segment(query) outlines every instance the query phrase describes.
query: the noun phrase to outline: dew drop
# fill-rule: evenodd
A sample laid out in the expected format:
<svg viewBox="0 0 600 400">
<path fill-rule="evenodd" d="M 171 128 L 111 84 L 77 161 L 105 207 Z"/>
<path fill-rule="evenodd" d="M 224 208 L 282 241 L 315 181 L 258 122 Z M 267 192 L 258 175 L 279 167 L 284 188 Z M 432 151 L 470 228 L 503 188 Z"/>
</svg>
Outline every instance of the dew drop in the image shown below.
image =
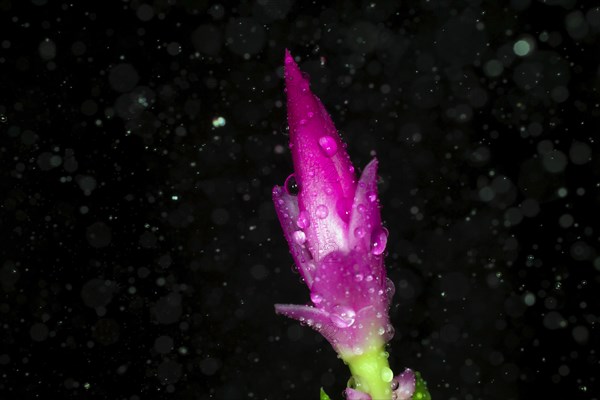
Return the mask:
<svg viewBox="0 0 600 400">
<path fill-rule="evenodd" d="M 307 115 L 310 120 L 314 115 L 314 113 L 312 112 L 308 112 Z"/>
<path fill-rule="evenodd" d="M 306 236 L 304 232 L 300 230 L 293 232 L 293 238 L 295 242 L 299 245 L 303 245 L 306 241 Z"/>
<path fill-rule="evenodd" d="M 382 327 L 381 326 L 378 330 L 378 334 L 381 336 L 383 336 L 385 333 L 385 329 Z"/>
<path fill-rule="evenodd" d="M 285 183 L 285 189 L 288 194 L 293 196 L 297 196 L 299 192 L 299 187 L 296 180 L 295 175 L 296 174 L 290 174 L 286 180 Z"/>
<path fill-rule="evenodd" d="M 342 197 L 340 197 L 336 203 L 336 208 L 337 212 L 341 219 L 345 222 L 349 222 L 350 215 L 350 211 L 352 206 L 351 202 L 348 198 Z"/>
<path fill-rule="evenodd" d="M 388 234 L 385 228 L 377 228 L 373 233 L 371 239 L 371 251 L 373 255 L 382 255 L 385 250 L 387 243 Z"/>
<path fill-rule="evenodd" d="M 316 305 L 320 304 L 321 303 L 323 299 L 322 296 L 317 293 L 313 292 L 310 295 L 311 301 Z"/>
<path fill-rule="evenodd" d="M 355 281 L 357 282 L 361 282 L 363 279 L 364 278 L 362 274 L 358 273 L 355 276 Z"/>
<path fill-rule="evenodd" d="M 316 216 L 320 219 L 325 219 L 328 215 L 329 210 L 328 209 L 325 205 L 319 205 L 316 209 Z"/>
<path fill-rule="evenodd" d="M 364 214 L 366 211 L 366 206 L 363 204 L 359 204 L 357 207 L 358 212 L 362 214 Z"/>
<path fill-rule="evenodd" d="M 310 220 L 306 211 L 302 210 L 299 214 L 296 222 L 298 227 L 301 229 L 305 229 L 309 227 L 310 225 Z"/>
<path fill-rule="evenodd" d="M 377 196 L 376 192 L 372 191 L 368 191 L 370 192 L 367 192 L 367 199 L 372 203 L 377 201 Z"/>
<path fill-rule="evenodd" d="M 337 327 L 342 328 L 347 328 L 353 325 L 355 321 L 356 315 L 355 311 L 351 308 L 346 306 L 338 305 L 334 307 L 333 311 L 330 315 L 330 319 Z"/>
<path fill-rule="evenodd" d="M 359 238 L 363 238 L 366 234 L 366 233 L 365 229 L 361 227 L 357 227 L 354 231 L 355 236 Z"/>
<path fill-rule="evenodd" d="M 392 390 L 393 391 L 397 390 L 399 386 L 399 381 L 394 378 L 391 383 L 390 386 Z"/>
<path fill-rule="evenodd" d="M 385 382 L 392 382 L 392 381 L 394 377 L 393 372 L 390 368 L 386 367 L 384 367 L 381 371 L 381 379 Z"/>
<path fill-rule="evenodd" d="M 395 292 L 395 286 L 393 282 L 390 278 L 386 278 L 386 291 L 388 299 L 390 299 L 391 300 Z"/>
<path fill-rule="evenodd" d="M 338 149 L 337 144 L 334 138 L 330 136 L 324 136 L 319 139 L 319 144 L 321 148 L 327 157 L 331 157 L 335 155 Z"/>
<path fill-rule="evenodd" d="M 358 346 L 353 348 L 353 353 L 356 355 L 361 355 L 365 352 L 364 351 L 361 347 Z"/>
</svg>

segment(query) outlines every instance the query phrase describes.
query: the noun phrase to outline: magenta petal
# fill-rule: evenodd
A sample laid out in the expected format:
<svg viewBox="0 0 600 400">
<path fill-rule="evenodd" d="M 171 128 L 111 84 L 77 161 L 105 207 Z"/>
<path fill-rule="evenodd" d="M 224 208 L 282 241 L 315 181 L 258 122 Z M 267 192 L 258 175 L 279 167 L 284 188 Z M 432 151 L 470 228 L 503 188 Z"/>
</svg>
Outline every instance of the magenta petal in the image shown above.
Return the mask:
<svg viewBox="0 0 600 400">
<path fill-rule="evenodd" d="M 312 261 L 312 257 L 301 239 L 304 234 L 297 225 L 299 213 L 298 206 L 297 197 L 287 193 L 281 187 L 277 186 L 273 188 L 273 200 L 278 218 L 284 232 L 284 235 L 290 247 L 290 251 L 299 270 L 303 278 L 309 287 L 312 286 L 314 265 Z"/>
<path fill-rule="evenodd" d="M 349 228 L 350 239 L 353 244 L 352 248 L 357 247 L 361 250 L 370 252 L 374 238 L 380 231 L 386 234 L 381 225 L 381 221 L 377 191 L 377 170 L 378 162 L 374 158 L 364 169 L 358 183 L 352 206 Z"/>
<path fill-rule="evenodd" d="M 283 315 L 307 324 L 318 332 L 331 342 L 335 339 L 336 327 L 333 325 L 328 313 L 315 307 L 303 305 L 281 304 L 275 304 L 275 310 L 277 314 Z"/>
<path fill-rule="evenodd" d="M 371 396 L 368 394 L 358 390 L 350 388 L 346 388 L 345 392 L 345 396 L 347 400 L 371 400 Z"/>
<path fill-rule="evenodd" d="M 300 210 L 305 210 L 311 218 L 311 225 L 306 231 L 307 238 L 313 257 L 318 260 L 329 252 L 337 250 L 342 251 L 347 249 L 347 226 L 349 218 L 349 209 L 356 187 L 354 170 L 343 144 L 330 117 L 318 98 L 310 91 L 308 79 L 303 75 L 290 54 L 286 51 L 285 62 L 285 78 L 287 97 L 288 121 L 290 129 L 290 144 L 294 167 L 295 176 L 299 186 L 298 204 Z"/>
<path fill-rule="evenodd" d="M 396 389 L 392 392 L 397 396 L 395 398 L 399 400 L 411 400 L 415 391 L 416 381 L 415 376 L 415 372 L 408 368 L 405 371 L 394 378 L 394 382 L 398 385 Z"/>
</svg>

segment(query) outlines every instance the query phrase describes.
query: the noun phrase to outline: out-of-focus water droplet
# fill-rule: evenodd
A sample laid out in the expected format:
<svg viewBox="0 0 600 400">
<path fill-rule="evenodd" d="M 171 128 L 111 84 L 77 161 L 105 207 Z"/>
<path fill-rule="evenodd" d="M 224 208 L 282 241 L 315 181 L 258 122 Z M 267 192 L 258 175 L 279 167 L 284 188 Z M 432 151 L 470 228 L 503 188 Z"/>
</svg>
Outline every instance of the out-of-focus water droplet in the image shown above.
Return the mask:
<svg viewBox="0 0 600 400">
<path fill-rule="evenodd" d="M 307 212 L 303 210 L 299 214 L 296 222 L 298 227 L 301 229 L 305 229 L 309 227 L 310 225 L 310 220 Z"/>
<path fill-rule="evenodd" d="M 364 214 L 366 211 L 366 206 L 363 204 L 359 204 L 357 207 L 358 212 L 362 214 Z"/>
<path fill-rule="evenodd" d="M 288 194 L 293 196 L 297 196 L 299 192 L 299 187 L 296 180 L 295 175 L 296 174 L 290 174 L 286 180 L 285 183 L 285 189 Z"/>
<path fill-rule="evenodd" d="M 307 114 L 308 118 L 311 119 L 314 115 L 315 114 L 311 111 L 310 110 Z"/>
<path fill-rule="evenodd" d="M 300 230 L 293 232 L 293 238 L 295 242 L 299 245 L 303 245 L 306 241 L 306 236 L 304 232 Z"/>
<path fill-rule="evenodd" d="M 360 282 L 364 279 L 363 274 L 357 273 L 355 276 L 355 280 L 356 282 Z"/>
<path fill-rule="evenodd" d="M 387 244 L 388 232 L 383 228 L 378 228 L 373 231 L 371 242 L 371 251 L 373 255 L 382 255 L 385 250 Z"/>
<path fill-rule="evenodd" d="M 381 371 L 381 379 L 385 382 L 392 382 L 393 378 L 394 377 L 393 372 L 390 368 L 386 367 L 384 367 Z"/>
<path fill-rule="evenodd" d="M 338 149 L 337 144 L 334 138 L 330 136 L 324 136 L 319 139 L 319 144 L 321 148 L 327 157 L 331 157 L 335 155 Z"/>
<path fill-rule="evenodd" d="M 337 327 L 342 328 L 347 328 L 353 325 L 355 321 L 356 315 L 355 311 L 351 308 L 347 306 L 338 305 L 334 307 L 333 311 L 330 315 L 331 320 Z"/>
<path fill-rule="evenodd" d="M 381 327 L 379 328 L 378 329 L 378 335 L 383 336 L 385 333 L 385 328 Z"/>
<path fill-rule="evenodd" d="M 326 205 L 319 205 L 316 209 L 316 216 L 320 219 L 325 219 L 328 215 L 329 211 Z"/>
<path fill-rule="evenodd" d="M 323 300 L 322 296 L 317 293 L 313 292 L 310 295 L 311 301 L 316 305 L 320 304 Z"/>
<path fill-rule="evenodd" d="M 300 125 L 302 126 L 306 124 L 307 120 L 305 119 L 301 119 L 299 122 Z"/>
<path fill-rule="evenodd" d="M 366 234 L 366 230 L 365 229 L 361 227 L 357 227 L 354 231 L 355 236 L 359 238 L 363 238 Z"/>
<path fill-rule="evenodd" d="M 222 127 L 226 125 L 226 120 L 222 116 L 218 116 L 213 118 L 212 123 L 213 127 L 217 128 Z"/>
</svg>

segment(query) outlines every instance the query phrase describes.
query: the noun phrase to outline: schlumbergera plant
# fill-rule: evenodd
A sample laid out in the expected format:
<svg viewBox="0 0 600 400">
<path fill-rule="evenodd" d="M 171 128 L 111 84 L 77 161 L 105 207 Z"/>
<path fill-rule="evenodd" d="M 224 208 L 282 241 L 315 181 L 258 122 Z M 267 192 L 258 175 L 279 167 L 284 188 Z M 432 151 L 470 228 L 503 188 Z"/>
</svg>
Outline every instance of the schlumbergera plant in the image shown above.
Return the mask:
<svg viewBox="0 0 600 400">
<path fill-rule="evenodd" d="M 373 159 L 363 170 L 360 179 L 356 179 L 355 170 L 331 119 L 322 103 L 310 90 L 308 78 L 302 74 L 290 53 L 285 51 L 285 81 L 290 142 L 294 171 L 286 180 L 284 187 L 274 186 L 273 193 L 275 208 L 296 265 L 310 292 L 311 305 L 275 305 L 276 312 L 297 320 L 313 328 L 325 337 L 349 368 L 352 375 L 344 393 L 348 400 L 386 400 L 431 399 L 419 374 L 407 369 L 395 377 L 389 365 L 386 345 L 393 337 L 394 329 L 389 320 L 389 308 L 395 285 L 385 276 L 384 255 L 389 232 L 382 226 L 377 189 L 377 160 Z M 321 388 L 321 399 L 330 399 Z"/>
</svg>

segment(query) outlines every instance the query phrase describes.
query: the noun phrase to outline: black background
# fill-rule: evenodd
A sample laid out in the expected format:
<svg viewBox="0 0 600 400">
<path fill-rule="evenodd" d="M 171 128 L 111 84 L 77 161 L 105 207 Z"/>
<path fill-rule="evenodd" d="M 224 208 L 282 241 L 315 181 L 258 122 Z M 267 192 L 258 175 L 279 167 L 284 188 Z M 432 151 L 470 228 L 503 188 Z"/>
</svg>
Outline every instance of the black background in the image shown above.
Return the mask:
<svg viewBox="0 0 600 400">
<path fill-rule="evenodd" d="M 407 365 L 423 373 L 434 399 L 598 399 L 598 344 L 598 173 L 600 169 L 595 143 L 600 110 L 598 57 L 600 10 L 593 3 L 572 0 L 296 2 L 292 0 L 227 3 L 187 0 L 68 2 L 46 0 L 0 1 L 0 399 L 67 398 L 114 399 L 316 399 L 321 386 L 338 399 L 350 374 L 326 342 L 311 330 L 274 314 L 273 303 L 307 303 L 309 294 L 294 270 L 270 199 L 271 189 L 291 172 L 282 77 L 283 49 L 290 48 L 339 127 L 353 162 L 360 169 L 376 154 L 380 161 L 382 214 L 389 232 L 387 267 L 396 289 L 391 315 L 397 332 L 389 347 L 391 366 L 398 372 Z"/>
</svg>

